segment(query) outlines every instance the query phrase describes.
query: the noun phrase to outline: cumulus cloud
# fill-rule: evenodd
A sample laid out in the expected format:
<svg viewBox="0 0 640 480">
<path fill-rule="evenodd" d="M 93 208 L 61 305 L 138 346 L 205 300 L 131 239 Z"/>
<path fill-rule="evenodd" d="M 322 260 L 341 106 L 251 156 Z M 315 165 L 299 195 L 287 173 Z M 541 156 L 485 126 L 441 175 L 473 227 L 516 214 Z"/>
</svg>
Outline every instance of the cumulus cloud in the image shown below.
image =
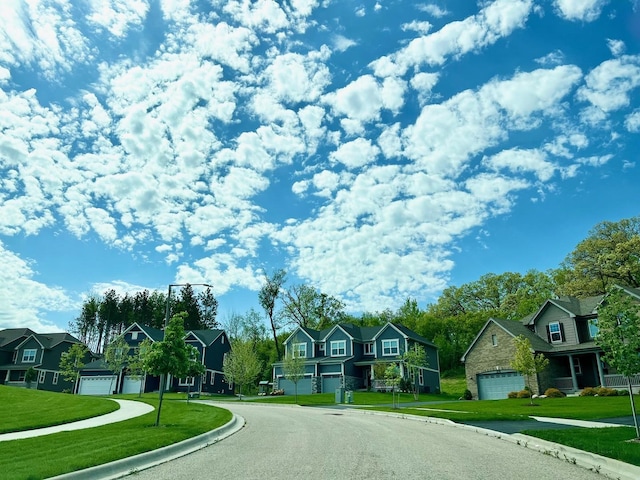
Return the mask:
<svg viewBox="0 0 640 480">
<path fill-rule="evenodd" d="M 568 20 L 575 21 L 582 21 L 589 22 L 593 21 L 599 17 L 603 8 L 608 2 L 608 0 L 555 0 L 555 6 L 560 16 Z"/>
</svg>

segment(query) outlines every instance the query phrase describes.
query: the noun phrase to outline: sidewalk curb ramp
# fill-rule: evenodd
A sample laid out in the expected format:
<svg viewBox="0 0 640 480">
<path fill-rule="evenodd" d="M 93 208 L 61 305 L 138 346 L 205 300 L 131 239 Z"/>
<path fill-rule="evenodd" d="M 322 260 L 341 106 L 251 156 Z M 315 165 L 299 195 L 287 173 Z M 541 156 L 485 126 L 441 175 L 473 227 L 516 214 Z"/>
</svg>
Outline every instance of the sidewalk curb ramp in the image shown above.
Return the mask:
<svg viewBox="0 0 640 480">
<path fill-rule="evenodd" d="M 161 448 L 105 464 L 53 477 L 52 480 L 85 480 L 89 478 L 93 480 L 107 480 L 118 479 L 145 469 L 170 461 L 214 444 L 242 429 L 246 423 L 242 416 L 233 415 L 231 421 L 220 427 L 204 434 Z"/>
</svg>

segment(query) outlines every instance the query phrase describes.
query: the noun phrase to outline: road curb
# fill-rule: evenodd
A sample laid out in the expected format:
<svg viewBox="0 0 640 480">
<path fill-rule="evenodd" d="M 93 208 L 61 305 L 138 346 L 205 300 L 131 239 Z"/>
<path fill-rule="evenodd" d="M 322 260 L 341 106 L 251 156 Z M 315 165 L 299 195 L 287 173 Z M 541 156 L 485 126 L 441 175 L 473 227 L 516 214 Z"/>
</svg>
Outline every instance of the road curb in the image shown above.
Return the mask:
<svg viewBox="0 0 640 480">
<path fill-rule="evenodd" d="M 592 471 L 614 480 L 640 480 L 640 467 L 596 454 L 584 451 L 571 447 L 518 433 L 514 434 L 509 434 L 479 427 L 457 423 L 450 420 L 436 417 L 425 417 L 407 414 L 364 410 L 349 410 L 368 414 L 393 416 L 399 418 L 435 424 L 448 425 L 473 431 L 477 433 L 507 441 L 526 448 L 531 449 Z"/>
<path fill-rule="evenodd" d="M 170 461 L 214 444 L 223 439 L 235 433 L 244 427 L 245 421 L 243 417 L 234 414 L 230 422 L 218 428 L 204 434 L 161 448 L 105 464 L 53 477 L 52 480 L 81 480 L 89 478 L 93 480 L 109 480 L 118 479 L 145 469 Z"/>
</svg>

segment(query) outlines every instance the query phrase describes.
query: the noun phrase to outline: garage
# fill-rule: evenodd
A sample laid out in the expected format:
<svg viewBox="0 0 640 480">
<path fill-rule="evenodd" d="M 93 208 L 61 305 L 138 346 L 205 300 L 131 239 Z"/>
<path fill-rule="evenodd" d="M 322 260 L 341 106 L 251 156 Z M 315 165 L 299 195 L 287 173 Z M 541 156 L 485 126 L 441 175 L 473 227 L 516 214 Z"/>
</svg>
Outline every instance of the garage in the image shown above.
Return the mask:
<svg viewBox="0 0 640 480">
<path fill-rule="evenodd" d="M 140 393 L 140 391 L 142 384 L 142 376 L 125 376 L 123 381 L 122 392 L 124 394 L 136 394 Z"/>
<path fill-rule="evenodd" d="M 107 395 L 111 394 L 111 391 L 116 388 L 116 383 L 117 379 L 115 375 L 103 376 L 81 377 L 80 380 L 78 392 L 81 395 Z"/>
<path fill-rule="evenodd" d="M 478 374 L 477 378 L 478 390 L 478 395 L 480 400 L 489 400 L 504 399 L 508 398 L 508 393 L 514 391 L 519 391 L 524 389 L 525 384 L 523 376 L 516 372 L 492 372 L 494 373 Z"/>
<path fill-rule="evenodd" d="M 299 380 L 297 384 L 297 392 L 299 395 L 308 394 L 312 394 L 312 379 L 309 375 L 309 377 L 305 377 Z M 278 383 L 278 388 L 284 390 L 285 395 L 294 395 L 296 391 L 294 383 L 281 377 Z"/>
<path fill-rule="evenodd" d="M 341 388 L 343 383 L 341 375 L 323 375 L 322 378 L 322 393 L 334 393 L 336 389 Z"/>
</svg>

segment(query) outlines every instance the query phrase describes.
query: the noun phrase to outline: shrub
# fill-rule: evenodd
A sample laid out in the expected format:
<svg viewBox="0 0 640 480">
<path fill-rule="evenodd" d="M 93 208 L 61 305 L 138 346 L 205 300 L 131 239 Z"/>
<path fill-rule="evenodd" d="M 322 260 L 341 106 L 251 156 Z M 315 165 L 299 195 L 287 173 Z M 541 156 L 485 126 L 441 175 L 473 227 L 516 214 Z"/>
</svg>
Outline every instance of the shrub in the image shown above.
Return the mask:
<svg viewBox="0 0 640 480">
<path fill-rule="evenodd" d="M 508 398 L 513 399 L 518 398 L 518 393 L 517 391 L 513 391 L 508 393 Z"/>
<path fill-rule="evenodd" d="M 628 396 L 629 394 L 628 390 L 622 389 L 618 390 L 617 391 L 617 395 L 620 396 Z"/>
<path fill-rule="evenodd" d="M 597 396 L 598 394 L 598 389 L 593 387 L 586 387 L 581 391 L 579 395 L 582 396 Z"/>
<path fill-rule="evenodd" d="M 531 396 L 531 394 L 530 390 L 526 389 L 520 390 L 522 391 L 517 392 L 517 398 L 530 398 Z"/>
<path fill-rule="evenodd" d="M 473 397 L 471 391 L 468 389 L 466 389 L 463 395 L 463 399 L 466 400 L 472 400 Z"/>
<path fill-rule="evenodd" d="M 557 388 L 548 388 L 545 392 L 544 394 L 546 397 L 555 398 L 561 398 L 567 396 Z"/>
<path fill-rule="evenodd" d="M 598 387 L 597 390 L 599 396 L 617 396 L 618 394 L 617 390 L 611 388 L 605 387 Z"/>
</svg>

